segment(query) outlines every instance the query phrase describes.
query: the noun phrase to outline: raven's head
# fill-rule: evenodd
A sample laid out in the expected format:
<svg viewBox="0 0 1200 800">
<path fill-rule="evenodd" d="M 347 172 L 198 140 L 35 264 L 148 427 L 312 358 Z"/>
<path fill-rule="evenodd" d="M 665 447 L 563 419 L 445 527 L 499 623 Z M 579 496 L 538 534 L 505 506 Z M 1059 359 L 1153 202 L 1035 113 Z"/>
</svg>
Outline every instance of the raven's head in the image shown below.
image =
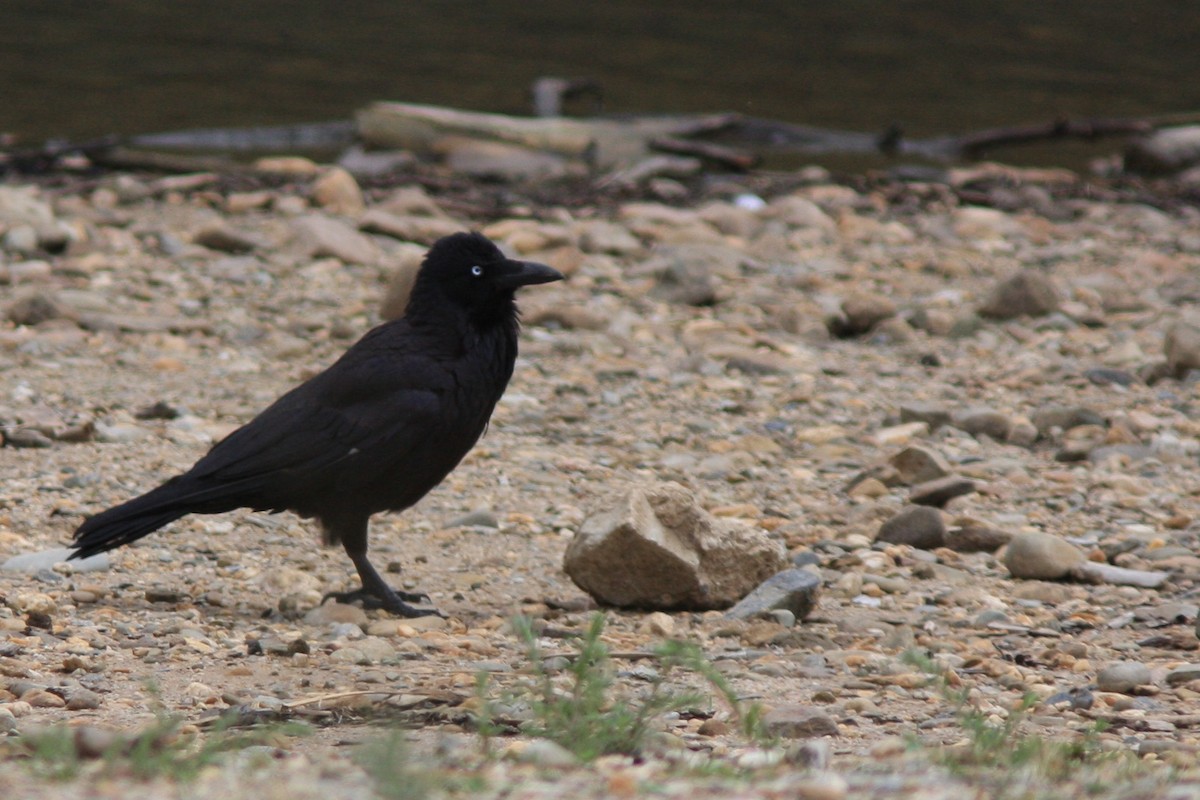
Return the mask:
<svg viewBox="0 0 1200 800">
<path fill-rule="evenodd" d="M 434 302 L 434 296 L 438 296 L 459 306 L 476 318 L 511 313 L 515 291 L 522 286 L 562 280 L 564 276 L 556 270 L 540 263 L 520 261 L 507 258 L 494 243 L 479 232 L 453 234 L 439 239 L 428 252 L 417 274 L 407 312 L 421 311 L 424 304 Z"/>
</svg>

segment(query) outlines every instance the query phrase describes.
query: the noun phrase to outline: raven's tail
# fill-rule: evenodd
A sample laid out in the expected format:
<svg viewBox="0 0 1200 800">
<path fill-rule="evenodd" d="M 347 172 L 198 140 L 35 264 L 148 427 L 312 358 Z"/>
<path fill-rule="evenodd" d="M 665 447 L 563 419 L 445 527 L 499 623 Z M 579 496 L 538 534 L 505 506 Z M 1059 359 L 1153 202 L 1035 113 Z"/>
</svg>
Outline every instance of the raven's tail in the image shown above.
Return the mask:
<svg viewBox="0 0 1200 800">
<path fill-rule="evenodd" d="M 84 558 L 123 546 L 142 538 L 171 522 L 197 510 L 185 492 L 182 498 L 180 488 L 175 481 L 171 481 L 115 507 L 108 509 L 85 520 L 74 533 L 75 550 L 68 559 Z"/>
</svg>

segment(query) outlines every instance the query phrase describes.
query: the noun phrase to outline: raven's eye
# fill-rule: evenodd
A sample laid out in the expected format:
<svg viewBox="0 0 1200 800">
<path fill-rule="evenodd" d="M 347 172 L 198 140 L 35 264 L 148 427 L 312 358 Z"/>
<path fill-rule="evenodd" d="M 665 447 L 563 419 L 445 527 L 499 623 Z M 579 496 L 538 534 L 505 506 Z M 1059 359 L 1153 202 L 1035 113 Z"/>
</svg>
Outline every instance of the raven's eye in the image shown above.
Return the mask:
<svg viewBox="0 0 1200 800">
<path fill-rule="evenodd" d="M 483 275 L 484 271 L 482 267 L 478 265 L 473 265 L 470 270 L 472 276 L 476 277 L 480 277 Z"/>
</svg>

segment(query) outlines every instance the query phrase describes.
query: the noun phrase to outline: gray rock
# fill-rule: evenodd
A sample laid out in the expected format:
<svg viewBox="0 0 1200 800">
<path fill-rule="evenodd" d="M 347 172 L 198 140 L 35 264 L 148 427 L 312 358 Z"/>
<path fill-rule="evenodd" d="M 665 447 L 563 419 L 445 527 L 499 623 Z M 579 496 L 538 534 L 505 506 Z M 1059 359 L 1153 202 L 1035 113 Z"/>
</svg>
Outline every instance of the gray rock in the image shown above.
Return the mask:
<svg viewBox="0 0 1200 800">
<path fill-rule="evenodd" d="M 45 321 L 57 319 L 73 319 L 78 315 L 55 295 L 47 292 L 34 291 L 21 294 L 7 309 L 7 318 L 16 325 L 35 326 Z"/>
<path fill-rule="evenodd" d="M 57 564 L 66 562 L 73 549 L 69 548 L 57 548 L 49 550 L 13 556 L 0 565 L 0 570 L 5 571 L 35 574 L 45 569 L 50 569 Z M 87 558 L 68 562 L 75 572 L 83 572 L 107 570 L 112 566 L 108 553 L 101 553 Z"/>
<path fill-rule="evenodd" d="M 945 538 L 945 545 L 951 549 L 961 553 L 984 552 L 994 552 L 1010 542 L 1013 536 L 1010 532 L 970 520 L 959 523 L 947 530 Z"/>
<path fill-rule="evenodd" d="M 735 619 L 747 619 L 775 611 L 788 611 L 792 616 L 792 625 L 798 619 L 803 619 L 815 608 L 821 583 L 820 578 L 809 570 L 796 568 L 784 570 L 767 579 L 726 613 L 727 617 Z"/>
<path fill-rule="evenodd" d="M 214 223 L 207 225 L 196 232 L 193 237 L 193 242 L 213 250 L 230 253 L 244 253 L 258 248 L 260 244 L 255 237 L 236 229 L 221 220 Z"/>
<path fill-rule="evenodd" d="M 888 462 L 897 472 L 902 483 L 909 485 L 926 482 L 947 476 L 950 472 L 949 466 L 945 462 L 938 454 L 928 449 L 914 446 L 908 447 L 891 457 Z"/>
<path fill-rule="evenodd" d="M 911 403 L 900 406 L 899 415 L 901 423 L 914 422 L 924 422 L 928 424 L 931 431 L 951 422 L 951 412 L 942 406 L 928 403 Z"/>
<path fill-rule="evenodd" d="M 882 524 L 876 536 L 876 541 L 908 545 L 917 549 L 932 550 L 945 545 L 946 526 L 939 509 L 926 505 L 910 505 Z"/>
<path fill-rule="evenodd" d="M 16 427 L 18 428 L 6 428 L 0 431 L 0 439 L 6 447 L 35 449 L 38 448 L 50 448 L 53 444 L 52 440 L 40 431 L 34 428 Z"/>
<path fill-rule="evenodd" d="M 1013 577 L 1024 579 L 1051 580 L 1062 579 L 1087 560 L 1084 552 L 1074 545 L 1057 536 L 1041 532 L 1029 531 L 1017 534 L 1009 544 L 1004 555 L 1004 564 Z"/>
<path fill-rule="evenodd" d="M 525 746 L 515 751 L 514 759 L 520 763 L 536 765 L 541 767 L 562 768 L 571 768 L 579 765 L 579 759 L 570 751 L 561 745 L 548 739 L 534 739 Z"/>
<path fill-rule="evenodd" d="M 1058 310 L 1061 302 L 1058 291 L 1049 278 L 1039 272 L 1031 270 L 1025 270 L 995 286 L 978 309 L 978 313 L 982 316 L 995 319 L 1006 320 L 1023 316 L 1036 317 L 1050 314 Z"/>
<path fill-rule="evenodd" d="M 977 489 L 974 481 L 965 477 L 950 475 L 945 477 L 922 483 L 913 487 L 909 496 L 909 502 L 916 505 L 943 507 L 951 500 L 957 497 L 972 493 Z"/>
<path fill-rule="evenodd" d="M 1137 687 L 1152 684 L 1152 677 L 1150 669 L 1140 662 L 1124 661 L 1113 663 L 1103 668 L 1098 674 L 1096 680 L 1097 689 L 1101 691 L 1128 694 Z"/>
<path fill-rule="evenodd" d="M 1003 441 L 1007 439 L 1013 424 L 1011 417 L 1001 412 L 988 408 L 968 408 L 954 415 L 953 424 L 958 428 L 974 436 L 986 435 L 997 441 Z"/>
<path fill-rule="evenodd" d="M 1124 568 L 1109 564 L 1086 561 L 1074 567 L 1071 573 L 1071 577 L 1085 582 L 1138 586 L 1146 588 L 1156 588 L 1162 585 L 1171 575 L 1167 572 L 1143 570 Z"/>
<path fill-rule="evenodd" d="M 715 518 L 702 508 L 688 490 L 673 482 L 646 489 L 634 488 L 608 510 L 586 518 L 564 554 L 564 569 L 576 584 L 600 602 L 616 606 L 667 609 L 711 609 L 729 607 L 765 579 L 786 566 L 785 548 L 760 530 L 729 520 Z"/>
<path fill-rule="evenodd" d="M 499 521 L 496 515 L 491 509 L 484 508 L 482 509 L 477 509 L 454 519 L 447 523 L 447 527 L 484 527 L 496 529 L 500 527 Z"/>
<path fill-rule="evenodd" d="M 345 223 L 323 216 L 312 214 L 297 219 L 292 222 L 293 231 L 311 257 L 333 257 L 347 263 L 373 264 L 379 260 L 379 249 L 374 242 Z"/>
<path fill-rule="evenodd" d="M 580 233 L 579 246 L 586 253 L 607 253 L 617 255 L 627 255 L 644 250 L 642 243 L 623 226 L 604 220 L 593 220 L 584 224 Z"/>
<path fill-rule="evenodd" d="M 846 338 L 866 333 L 879 323 L 896 315 L 897 307 L 891 299 L 884 296 L 865 292 L 856 292 L 845 297 L 840 306 L 841 314 L 830 319 L 828 323 L 829 330 L 833 335 Z"/>
<path fill-rule="evenodd" d="M 410 214 L 398 214 L 380 209 L 372 209 L 363 214 L 359 222 L 360 230 L 383 235 L 404 241 L 430 245 L 440 238 L 463 230 L 463 225 L 445 217 Z"/>
<path fill-rule="evenodd" d="M 770 709 L 763 717 L 763 723 L 770 735 L 790 739 L 814 738 L 824 736 L 837 736 L 839 732 L 836 721 L 821 710 L 810 706 L 791 704 Z"/>
<path fill-rule="evenodd" d="M 650 258 L 636 271 L 640 274 L 654 274 L 659 282 L 654 293 L 669 302 L 697 306 L 711 305 L 719 300 L 717 287 L 723 280 L 737 277 L 746 259 L 744 254 L 732 248 L 710 245 L 679 244 L 675 245 L 662 245 L 655 248 Z"/>
<path fill-rule="evenodd" d="M 1200 322 L 1182 319 L 1174 321 L 1167 329 L 1164 340 L 1164 352 L 1170 374 L 1180 378 L 1192 369 L 1200 369 Z"/>
<path fill-rule="evenodd" d="M 1200 680 L 1200 664 L 1187 664 L 1176 668 L 1167 673 L 1165 680 L 1168 685 L 1174 687 Z"/>
<path fill-rule="evenodd" d="M 335 602 L 327 602 L 316 606 L 304 614 L 303 621 L 307 624 L 320 627 L 348 624 L 362 628 L 366 626 L 369 620 L 365 611 L 357 606 Z"/>
<path fill-rule="evenodd" d="M 1052 405 L 1038 409 L 1032 416 L 1032 421 L 1041 436 L 1046 437 L 1056 428 L 1063 431 L 1083 425 L 1103 426 L 1105 422 L 1103 417 L 1091 409 L 1080 406 Z"/>
<path fill-rule="evenodd" d="M 1124 156 L 1124 165 L 1127 170 L 1147 175 L 1165 175 L 1181 171 L 1200 162 L 1200 125 L 1181 125 L 1161 128 L 1131 141 Z"/>
</svg>

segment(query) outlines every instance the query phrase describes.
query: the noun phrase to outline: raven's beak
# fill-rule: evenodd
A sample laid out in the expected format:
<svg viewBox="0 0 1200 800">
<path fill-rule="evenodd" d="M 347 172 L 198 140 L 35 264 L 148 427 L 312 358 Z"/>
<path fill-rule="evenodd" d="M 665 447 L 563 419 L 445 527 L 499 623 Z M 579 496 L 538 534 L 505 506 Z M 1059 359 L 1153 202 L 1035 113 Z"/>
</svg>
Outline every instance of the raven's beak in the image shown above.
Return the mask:
<svg viewBox="0 0 1200 800">
<path fill-rule="evenodd" d="M 534 262 L 527 262 L 510 260 L 505 263 L 506 270 L 494 280 L 499 286 L 509 289 L 516 289 L 522 286 L 552 282 L 564 279 L 564 275 L 558 271 L 546 265 Z"/>
</svg>

